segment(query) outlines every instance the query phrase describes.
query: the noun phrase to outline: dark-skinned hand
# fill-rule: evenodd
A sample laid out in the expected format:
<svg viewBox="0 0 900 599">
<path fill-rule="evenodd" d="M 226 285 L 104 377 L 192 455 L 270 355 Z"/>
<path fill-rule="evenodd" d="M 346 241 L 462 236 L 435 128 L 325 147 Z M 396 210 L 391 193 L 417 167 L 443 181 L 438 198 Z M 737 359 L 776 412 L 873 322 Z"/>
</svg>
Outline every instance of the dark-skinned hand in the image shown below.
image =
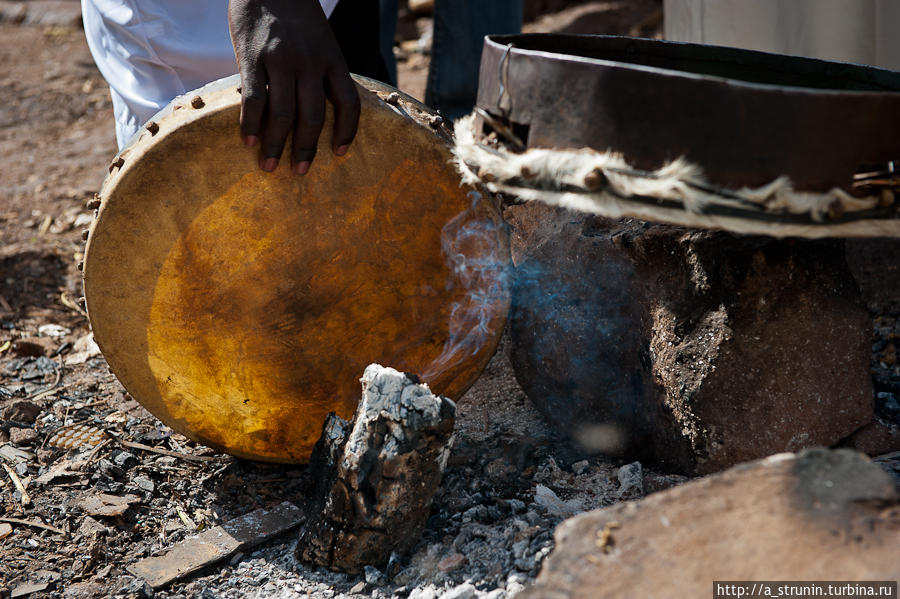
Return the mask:
<svg viewBox="0 0 900 599">
<path fill-rule="evenodd" d="M 251 146 L 260 143 L 260 169 L 271 172 L 277 167 L 288 135 L 292 132 L 292 169 L 300 175 L 307 172 L 316 153 L 318 138 L 323 127 L 326 97 L 333 104 L 335 115 L 331 149 L 338 156 L 345 154 L 356 132 L 360 109 L 360 101 L 343 56 L 318 0 L 229 0 L 229 27 L 241 76 L 242 98 L 240 125 L 244 143 Z"/>
</svg>

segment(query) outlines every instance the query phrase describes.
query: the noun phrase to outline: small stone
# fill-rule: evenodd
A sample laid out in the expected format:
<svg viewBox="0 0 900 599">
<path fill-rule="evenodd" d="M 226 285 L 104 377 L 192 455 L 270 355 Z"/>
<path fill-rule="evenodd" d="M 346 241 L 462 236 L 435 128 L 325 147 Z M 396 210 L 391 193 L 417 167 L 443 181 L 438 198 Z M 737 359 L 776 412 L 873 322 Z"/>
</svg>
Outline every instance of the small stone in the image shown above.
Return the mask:
<svg viewBox="0 0 900 599">
<path fill-rule="evenodd" d="M 481 522 L 487 518 L 487 508 L 483 505 L 476 505 L 465 511 L 462 516 L 463 522 Z"/>
<path fill-rule="evenodd" d="M 364 576 L 367 583 L 378 586 L 385 584 L 386 578 L 380 570 L 367 564 L 364 568 Z"/>
<path fill-rule="evenodd" d="M 135 476 L 132 480 L 132 484 L 145 491 L 149 493 L 153 493 L 155 489 L 155 483 L 149 478 L 140 474 L 139 476 Z"/>
<path fill-rule="evenodd" d="M 433 586 L 429 585 L 428 586 L 416 588 L 411 591 L 409 595 L 409 599 L 435 599 L 438 595 L 436 590 Z"/>
<path fill-rule="evenodd" d="M 447 556 L 438 563 L 437 568 L 442 572 L 450 572 L 455 570 L 467 563 L 468 559 L 463 555 L 459 553 L 454 553 Z"/>
<path fill-rule="evenodd" d="M 12 421 L 27 424 L 34 424 L 41 411 L 40 406 L 33 402 L 24 400 L 20 400 L 15 402 L 6 408 L 3 413 L 3 418 L 8 421 Z"/>
<path fill-rule="evenodd" d="M 447 591 L 441 595 L 441 599 L 475 599 L 477 596 L 477 589 L 470 583 L 465 583 Z"/>
<path fill-rule="evenodd" d="M 122 451 L 117 454 L 113 459 L 113 462 L 125 470 L 127 470 L 135 466 L 139 463 L 138 459 L 132 454 L 128 452 Z"/>
<path fill-rule="evenodd" d="M 643 474 L 641 462 L 634 462 L 618 468 L 617 476 L 620 486 L 619 493 L 620 497 L 629 494 L 643 495 Z"/>
<path fill-rule="evenodd" d="M 397 574 L 400 569 L 401 565 L 401 556 L 396 552 L 392 552 L 390 556 L 387 564 L 385 568 L 385 573 L 388 578 L 393 578 Z"/>
<path fill-rule="evenodd" d="M 83 520 L 77 531 L 78 534 L 87 537 L 98 536 L 106 533 L 107 531 L 106 527 L 90 516 L 86 516 Z"/>
<path fill-rule="evenodd" d="M 524 555 L 529 545 L 529 541 L 526 539 L 513 543 L 512 548 L 513 556 L 517 559 L 521 559 Z"/>
<path fill-rule="evenodd" d="M 897 398 L 893 393 L 887 392 L 880 392 L 876 395 L 878 399 L 883 401 L 884 408 L 890 411 L 900 411 L 900 403 Z"/>
<path fill-rule="evenodd" d="M 25 446 L 30 445 L 36 441 L 38 437 L 37 432 L 33 429 L 27 428 L 11 428 L 9 432 L 10 441 L 17 446 Z"/>
<path fill-rule="evenodd" d="M 508 500 L 509 509 L 514 513 L 519 513 L 525 510 L 526 504 L 520 500 L 516 499 L 512 499 Z"/>
<path fill-rule="evenodd" d="M 103 458 L 97 462 L 97 471 L 105 476 L 117 479 L 124 476 L 124 470 L 109 460 Z"/>
<path fill-rule="evenodd" d="M 140 599 L 152 599 L 155 594 L 153 588 L 145 581 L 141 579 L 133 579 L 119 590 L 127 596 L 136 597 Z"/>
<path fill-rule="evenodd" d="M 581 460 L 583 461 L 576 462 L 572 464 L 572 471 L 577 475 L 583 474 L 587 470 L 589 466 L 588 460 Z"/>
<path fill-rule="evenodd" d="M 514 465 L 509 464 L 507 460 L 502 458 L 497 458 L 486 465 L 484 469 L 485 476 L 496 481 L 501 481 L 517 474 L 517 470 Z"/>
<path fill-rule="evenodd" d="M 360 581 L 350 589 L 350 594 L 362 594 L 366 593 L 368 587 L 368 583 L 364 581 Z"/>
<path fill-rule="evenodd" d="M 524 590 L 527 579 L 525 576 L 520 573 L 513 573 L 507 578 L 506 591 L 509 596 L 513 596 Z"/>
<path fill-rule="evenodd" d="M 48 583 L 37 583 L 27 582 L 12 589 L 10 596 L 11 599 L 17 599 L 31 595 L 31 594 L 40 592 L 45 590 L 51 585 Z"/>
<path fill-rule="evenodd" d="M 524 556 L 514 561 L 515 568 L 521 571 L 526 572 L 530 572 L 536 568 L 537 564 L 535 556 Z"/>
</svg>

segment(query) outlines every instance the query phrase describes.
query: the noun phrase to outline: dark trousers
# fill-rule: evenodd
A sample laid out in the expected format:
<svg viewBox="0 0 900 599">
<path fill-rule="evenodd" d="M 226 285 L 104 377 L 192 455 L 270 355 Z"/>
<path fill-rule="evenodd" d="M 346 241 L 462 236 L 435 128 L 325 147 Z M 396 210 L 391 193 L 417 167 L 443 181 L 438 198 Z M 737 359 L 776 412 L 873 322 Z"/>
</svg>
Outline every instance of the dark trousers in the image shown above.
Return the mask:
<svg viewBox="0 0 900 599">
<path fill-rule="evenodd" d="M 333 31 L 341 48 L 350 72 L 386 82 L 392 82 L 381 52 L 381 20 L 379 0 L 340 0 L 329 20 Z"/>
</svg>

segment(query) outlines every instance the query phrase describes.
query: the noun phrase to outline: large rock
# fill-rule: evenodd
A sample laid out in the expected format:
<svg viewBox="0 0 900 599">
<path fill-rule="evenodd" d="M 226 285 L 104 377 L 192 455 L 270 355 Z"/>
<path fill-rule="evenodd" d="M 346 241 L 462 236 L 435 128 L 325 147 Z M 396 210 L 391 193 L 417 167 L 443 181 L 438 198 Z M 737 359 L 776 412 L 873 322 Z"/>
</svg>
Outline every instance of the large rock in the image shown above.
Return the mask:
<svg viewBox="0 0 900 599">
<path fill-rule="evenodd" d="M 781 454 L 631 502 L 583 514 L 563 522 L 556 531 L 556 548 L 546 562 L 536 584 L 519 596 L 523 599 L 579 599 L 639 597 L 711 597 L 713 581 L 771 580 L 897 580 L 900 576 L 900 501 L 891 477 L 861 454 L 848 450 L 812 449 L 796 455 Z"/>
<path fill-rule="evenodd" d="M 513 259 L 516 269 L 510 328 L 513 364 L 519 384 L 551 421 L 591 449 L 653 459 L 674 470 L 692 473 L 710 473 L 740 462 L 815 445 L 832 445 L 872 421 L 873 392 L 869 370 L 870 321 L 845 261 L 842 243 L 746 237 L 631 221 L 611 221 L 530 203 L 507 208 L 506 216 L 512 227 Z"/>
<path fill-rule="evenodd" d="M 900 315 L 900 239 L 879 239 L 847 240 L 847 259 L 849 266 L 861 289 L 871 311 L 875 313 Z"/>
</svg>

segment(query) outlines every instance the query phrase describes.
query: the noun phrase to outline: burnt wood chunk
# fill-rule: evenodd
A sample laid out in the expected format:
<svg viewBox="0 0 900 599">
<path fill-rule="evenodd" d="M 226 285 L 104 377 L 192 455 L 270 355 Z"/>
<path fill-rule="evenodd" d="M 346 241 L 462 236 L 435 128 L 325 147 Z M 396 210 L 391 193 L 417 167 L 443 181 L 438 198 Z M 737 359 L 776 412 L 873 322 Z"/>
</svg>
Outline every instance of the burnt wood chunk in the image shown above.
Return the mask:
<svg viewBox="0 0 900 599">
<path fill-rule="evenodd" d="M 402 553 L 409 549 L 418 538 L 427 520 L 434 494 L 438 487 L 450 452 L 456 405 L 449 399 L 432 394 L 428 387 L 409 375 L 373 363 L 366 369 L 362 379 L 362 397 L 352 421 L 348 422 L 330 414 L 311 456 L 310 467 L 317 485 L 309 520 L 301 531 L 296 555 L 301 561 L 349 573 L 360 573 L 365 565 L 384 566 L 393 552 Z"/>
</svg>

